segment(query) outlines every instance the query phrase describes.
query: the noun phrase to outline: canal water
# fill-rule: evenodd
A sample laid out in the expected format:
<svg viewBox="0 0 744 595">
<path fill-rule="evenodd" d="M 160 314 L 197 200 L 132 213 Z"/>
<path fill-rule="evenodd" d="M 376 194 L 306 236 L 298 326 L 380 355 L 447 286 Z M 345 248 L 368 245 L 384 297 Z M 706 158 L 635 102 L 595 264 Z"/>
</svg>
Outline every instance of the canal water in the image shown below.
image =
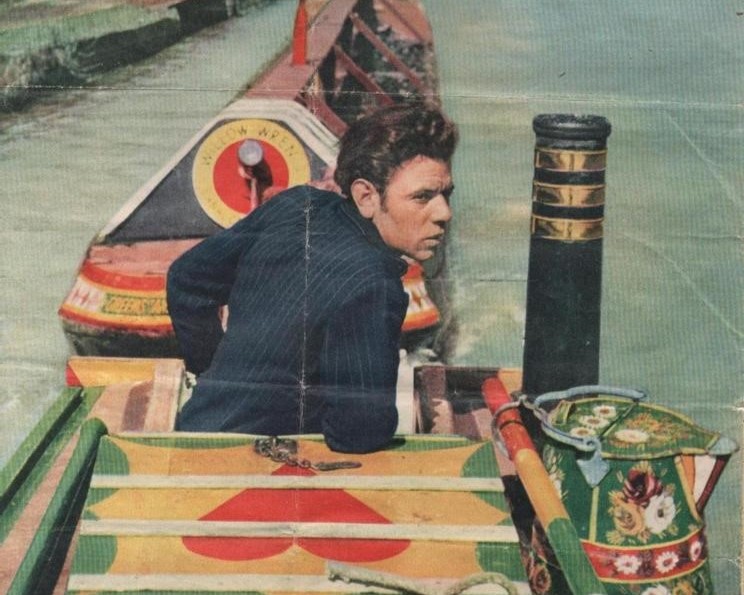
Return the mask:
<svg viewBox="0 0 744 595">
<path fill-rule="evenodd" d="M 744 17 L 741 3 L 725 0 L 717 2 L 546 2 L 539 0 L 485 0 L 477 2 L 433 1 L 426 4 L 435 32 L 444 103 L 462 128 L 462 147 L 457 157 L 454 231 L 450 257 L 460 329 L 455 364 L 521 366 L 533 148 L 532 117 L 545 112 L 594 113 L 607 117 L 614 128 L 608 144 L 607 201 L 605 226 L 600 380 L 604 383 L 646 388 L 652 401 L 678 409 L 703 425 L 737 439 L 741 437 L 744 313 L 742 234 L 744 198 Z M 739 593 L 741 454 L 734 456 L 707 509 L 717 593 Z"/>
<path fill-rule="evenodd" d="M 455 162 L 455 213 L 449 257 L 459 329 L 453 364 L 520 366 L 528 250 L 534 115 L 545 112 L 598 113 L 611 120 L 604 258 L 601 380 L 605 383 L 646 388 L 654 402 L 681 410 L 703 425 L 737 438 L 741 433 L 743 305 L 742 301 L 742 189 L 744 185 L 744 51 L 739 0 L 663 2 L 542 2 L 538 0 L 425 0 L 434 31 L 445 107 L 461 126 L 462 143 Z M 146 61 L 99 78 L 93 87 L 59 93 L 23 113 L 0 119 L 0 187 L 4 216 L 0 285 L 0 464 L 4 463 L 62 387 L 67 348 L 56 313 L 89 241 L 137 188 L 153 174 L 270 59 L 288 37 L 296 2 L 283 0 L 204 31 Z M 738 593 L 741 457 L 735 455 L 708 508 L 717 593 Z"/>
</svg>

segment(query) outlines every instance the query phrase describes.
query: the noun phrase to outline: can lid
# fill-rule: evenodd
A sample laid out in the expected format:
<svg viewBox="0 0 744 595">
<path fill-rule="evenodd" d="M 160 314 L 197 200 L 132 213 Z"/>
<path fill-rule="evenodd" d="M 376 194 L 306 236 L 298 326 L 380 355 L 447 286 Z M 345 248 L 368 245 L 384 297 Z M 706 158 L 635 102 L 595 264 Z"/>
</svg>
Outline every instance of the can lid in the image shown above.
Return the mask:
<svg viewBox="0 0 744 595">
<path fill-rule="evenodd" d="M 718 454 L 727 448 L 729 454 L 738 448 L 732 440 L 720 442 L 720 434 L 704 429 L 682 414 L 662 406 L 630 401 L 617 397 L 598 394 L 594 397 L 562 402 L 549 413 L 547 430 L 554 429 L 560 433 L 549 432 L 550 436 L 560 442 L 569 443 L 570 438 L 593 439 L 600 441 L 602 458 L 613 459 L 653 459 L 683 454 Z"/>
<path fill-rule="evenodd" d="M 611 124 L 604 116 L 593 115 L 559 114 L 539 114 L 533 120 L 533 130 L 538 136 L 564 140 L 584 140 L 605 141 L 611 132 Z"/>
</svg>

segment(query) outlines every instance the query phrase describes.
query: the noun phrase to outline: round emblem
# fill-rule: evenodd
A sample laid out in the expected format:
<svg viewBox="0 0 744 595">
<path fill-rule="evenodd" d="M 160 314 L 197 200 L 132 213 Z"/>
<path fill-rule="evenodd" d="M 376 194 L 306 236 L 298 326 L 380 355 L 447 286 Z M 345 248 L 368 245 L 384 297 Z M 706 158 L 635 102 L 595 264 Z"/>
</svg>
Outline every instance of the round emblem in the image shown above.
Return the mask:
<svg viewBox="0 0 744 595">
<path fill-rule="evenodd" d="M 269 173 L 272 193 L 281 189 L 308 182 L 311 177 L 310 161 L 300 141 L 292 132 L 278 123 L 261 119 L 243 119 L 228 122 L 213 130 L 202 142 L 195 156 L 192 175 L 195 195 L 204 212 L 221 227 L 229 227 L 250 212 L 255 205 L 251 195 L 257 191 L 247 180 L 245 169 L 238 155 L 242 146 L 245 154 L 245 140 L 256 142 L 250 145 L 256 155 L 262 154 L 262 160 L 254 166 Z"/>
</svg>

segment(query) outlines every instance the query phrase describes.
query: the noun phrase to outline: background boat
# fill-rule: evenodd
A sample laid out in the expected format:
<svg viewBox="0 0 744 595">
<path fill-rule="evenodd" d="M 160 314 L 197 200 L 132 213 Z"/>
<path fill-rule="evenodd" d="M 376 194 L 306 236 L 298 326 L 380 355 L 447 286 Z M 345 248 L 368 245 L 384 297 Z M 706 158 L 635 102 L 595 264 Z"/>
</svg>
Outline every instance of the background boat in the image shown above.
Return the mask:
<svg viewBox="0 0 744 595">
<path fill-rule="evenodd" d="M 233 224 L 281 189 L 308 182 L 331 187 L 337 142 L 350 123 L 374 108 L 413 98 L 439 103 L 431 30 L 419 2 L 359 1 L 299 4 L 292 47 L 279 56 L 252 82 L 243 97 L 231 103 L 206 125 L 133 195 L 90 244 L 71 290 L 59 310 L 66 334 L 74 351 L 82 355 L 157 357 L 177 357 L 179 353 L 165 301 L 165 274 L 172 260 L 204 238 Z M 421 331 L 438 325 L 444 317 L 430 295 L 421 265 L 411 262 L 403 284 L 411 299 L 403 329 L 409 350 L 422 340 Z M 239 151 L 247 141 L 256 150 L 256 163 L 241 165 Z M 251 190 L 245 167 L 261 173 L 265 180 Z M 441 287 L 434 288 L 442 307 L 447 298 Z M 441 276 L 428 282 L 441 285 Z"/>
</svg>

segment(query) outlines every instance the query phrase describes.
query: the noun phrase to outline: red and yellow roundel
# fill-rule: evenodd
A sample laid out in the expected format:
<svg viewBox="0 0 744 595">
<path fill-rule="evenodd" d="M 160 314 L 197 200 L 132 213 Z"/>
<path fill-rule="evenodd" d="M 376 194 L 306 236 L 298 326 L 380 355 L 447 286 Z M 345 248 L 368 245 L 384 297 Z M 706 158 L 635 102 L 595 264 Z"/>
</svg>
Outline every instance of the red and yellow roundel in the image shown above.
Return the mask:
<svg viewBox="0 0 744 595">
<path fill-rule="evenodd" d="M 195 195 L 202 208 L 209 217 L 222 227 L 229 227 L 248 213 L 251 209 L 249 190 L 239 172 L 238 149 L 242 142 L 248 139 L 256 140 L 262 146 L 265 161 L 270 168 L 274 187 L 288 187 L 308 182 L 311 177 L 310 161 L 301 142 L 291 131 L 278 123 L 262 119 L 242 119 L 228 122 L 213 130 L 202 142 L 195 156 L 192 175 Z"/>
</svg>

